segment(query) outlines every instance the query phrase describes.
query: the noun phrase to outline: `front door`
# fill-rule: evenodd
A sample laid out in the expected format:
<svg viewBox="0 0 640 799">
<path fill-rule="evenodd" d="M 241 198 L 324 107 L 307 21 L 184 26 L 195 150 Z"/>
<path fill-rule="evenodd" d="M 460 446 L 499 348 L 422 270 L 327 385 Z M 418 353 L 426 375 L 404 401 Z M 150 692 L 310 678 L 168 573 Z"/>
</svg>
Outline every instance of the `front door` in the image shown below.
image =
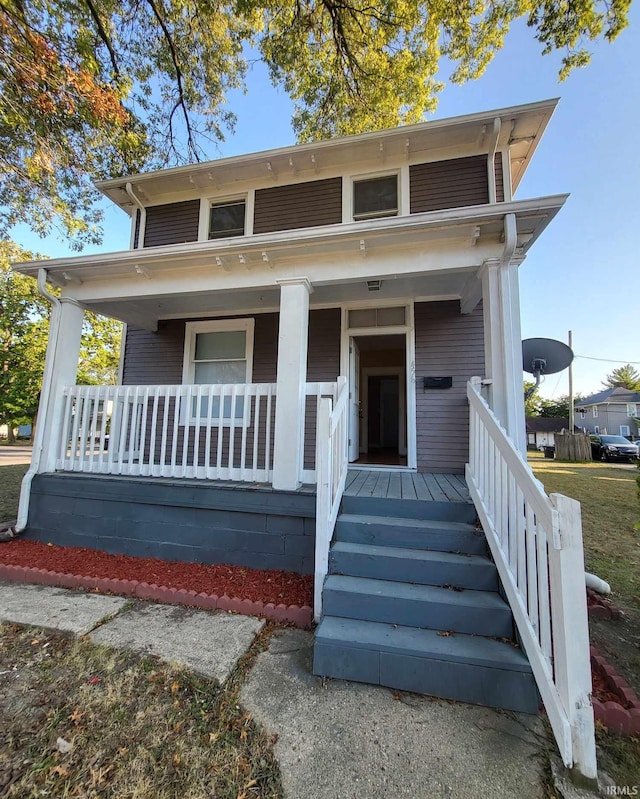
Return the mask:
<svg viewBox="0 0 640 799">
<path fill-rule="evenodd" d="M 406 359 L 406 336 L 402 334 L 389 335 L 379 334 L 352 337 L 350 343 L 350 375 L 351 395 L 350 442 L 350 461 L 364 464 L 398 466 L 407 466 Z"/>
</svg>

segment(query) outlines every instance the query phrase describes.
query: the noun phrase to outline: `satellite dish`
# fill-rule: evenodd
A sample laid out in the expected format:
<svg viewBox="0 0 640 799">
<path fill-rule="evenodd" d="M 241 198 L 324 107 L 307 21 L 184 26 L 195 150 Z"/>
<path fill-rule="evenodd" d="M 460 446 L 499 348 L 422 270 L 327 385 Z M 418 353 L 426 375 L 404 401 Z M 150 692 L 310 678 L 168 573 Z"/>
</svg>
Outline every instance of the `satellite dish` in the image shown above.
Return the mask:
<svg viewBox="0 0 640 799">
<path fill-rule="evenodd" d="M 572 362 L 574 355 L 570 347 L 560 341 L 544 338 L 532 338 L 522 341 L 523 365 L 523 370 L 535 376 L 536 380 L 535 386 L 526 392 L 525 399 L 529 398 L 539 386 L 541 377 L 544 375 L 557 373 L 567 368 Z"/>
</svg>

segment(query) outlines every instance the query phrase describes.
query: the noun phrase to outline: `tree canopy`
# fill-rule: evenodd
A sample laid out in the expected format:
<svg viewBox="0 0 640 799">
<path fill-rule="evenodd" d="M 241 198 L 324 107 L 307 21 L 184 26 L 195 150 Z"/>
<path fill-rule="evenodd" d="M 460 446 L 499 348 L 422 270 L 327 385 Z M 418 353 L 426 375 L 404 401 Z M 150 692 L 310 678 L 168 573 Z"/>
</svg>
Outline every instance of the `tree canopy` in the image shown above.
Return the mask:
<svg viewBox="0 0 640 799">
<path fill-rule="evenodd" d="M 439 0 L 348 0 L 87 0 L 0 0 L 0 239 L 16 224 L 24 221 L 43 235 L 55 224 L 79 244 L 100 239 L 92 180 L 131 173 L 146 167 L 199 160 L 209 142 L 221 140 L 233 128 L 234 116 L 225 103 L 228 90 L 244 86 L 249 55 L 255 54 L 267 64 L 274 83 L 284 88 L 294 102 L 293 128 L 301 141 L 419 122 L 425 112 L 433 111 L 442 86 L 441 71 L 445 58 L 451 65 L 453 83 L 479 77 L 503 43 L 512 22 L 523 17 L 545 53 L 562 52 L 561 78 L 589 61 L 588 42 L 603 38 L 612 41 L 626 25 L 630 0 L 581 0 L 577 3 L 551 3 L 544 0 L 496 0 L 486 3 Z"/>
<path fill-rule="evenodd" d="M 606 377 L 602 384 L 606 388 L 611 388 L 622 387 L 634 391 L 640 391 L 640 374 L 636 368 L 631 364 L 625 364 L 623 366 L 613 369 Z"/>
<path fill-rule="evenodd" d="M 38 255 L 27 251 L 8 241 L 0 241 L 0 424 L 7 424 L 10 429 L 20 424 L 32 422 L 37 412 L 47 344 L 49 323 L 49 306 L 38 292 L 36 281 L 12 270 L 8 263 L 36 259 Z M 116 383 L 122 328 L 121 322 L 85 312 L 77 381 L 81 384 Z"/>
</svg>

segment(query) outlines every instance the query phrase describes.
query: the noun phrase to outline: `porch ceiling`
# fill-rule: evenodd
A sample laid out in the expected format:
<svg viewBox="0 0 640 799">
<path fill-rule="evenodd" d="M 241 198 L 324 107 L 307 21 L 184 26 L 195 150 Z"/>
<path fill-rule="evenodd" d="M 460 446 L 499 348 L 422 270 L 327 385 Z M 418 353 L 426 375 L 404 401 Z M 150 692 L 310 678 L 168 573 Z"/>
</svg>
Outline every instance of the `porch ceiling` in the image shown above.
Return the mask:
<svg viewBox="0 0 640 799">
<path fill-rule="evenodd" d="M 278 285 L 265 288 L 232 291 L 226 290 L 167 295 L 159 295 L 83 303 L 90 309 L 137 326 L 154 329 L 160 319 L 183 318 L 194 318 L 239 313 L 279 311 L 280 291 Z M 369 291 L 366 280 L 361 278 L 327 285 L 315 285 L 310 300 L 310 307 L 325 307 L 342 304 L 376 300 L 383 303 L 393 299 L 420 298 L 432 300 L 460 299 L 467 283 L 478 268 L 472 268 L 419 275 L 401 276 L 390 274 L 382 277 L 379 291 Z"/>
</svg>

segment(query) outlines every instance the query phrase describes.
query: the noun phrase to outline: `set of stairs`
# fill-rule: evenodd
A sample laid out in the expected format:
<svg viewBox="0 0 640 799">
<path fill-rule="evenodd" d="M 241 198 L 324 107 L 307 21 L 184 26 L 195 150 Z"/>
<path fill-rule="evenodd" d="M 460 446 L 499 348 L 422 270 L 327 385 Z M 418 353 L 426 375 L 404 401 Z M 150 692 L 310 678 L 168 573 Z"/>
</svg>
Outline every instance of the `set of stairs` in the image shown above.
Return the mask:
<svg viewBox="0 0 640 799">
<path fill-rule="evenodd" d="M 497 571 L 489 557 L 484 532 L 475 528 L 475 508 L 470 504 L 344 496 L 337 522 L 323 594 L 323 616 L 315 634 L 314 671 L 316 675 L 353 680 L 483 705 L 532 713 L 538 712 L 539 697 L 528 659 L 515 644 L 512 612 L 500 595 Z"/>
</svg>

